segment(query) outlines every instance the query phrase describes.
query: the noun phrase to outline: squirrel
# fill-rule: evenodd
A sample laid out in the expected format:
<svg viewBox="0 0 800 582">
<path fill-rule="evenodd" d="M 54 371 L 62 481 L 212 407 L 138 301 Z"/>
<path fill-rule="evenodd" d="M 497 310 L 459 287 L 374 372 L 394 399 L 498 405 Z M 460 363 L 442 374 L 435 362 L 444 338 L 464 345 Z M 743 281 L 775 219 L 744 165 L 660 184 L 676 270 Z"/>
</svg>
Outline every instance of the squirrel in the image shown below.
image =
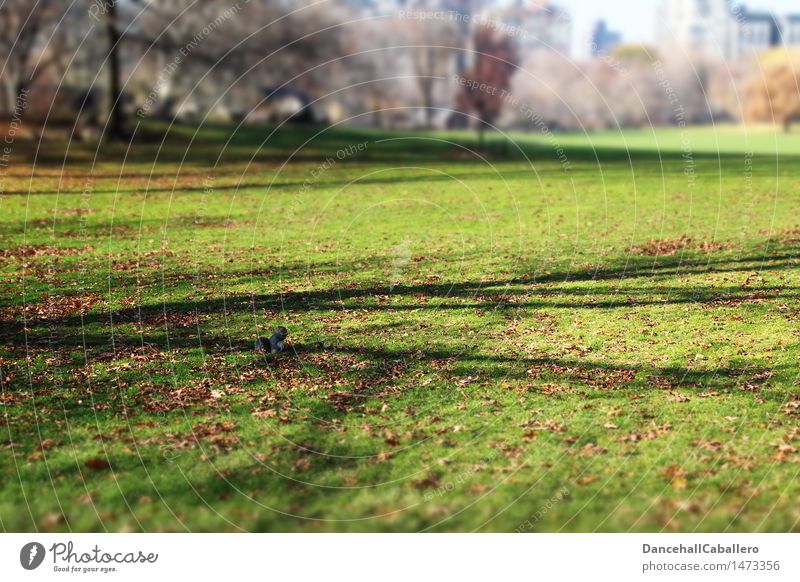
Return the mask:
<svg viewBox="0 0 800 582">
<path fill-rule="evenodd" d="M 288 329 L 282 326 L 278 326 L 269 338 L 259 337 L 256 339 L 255 346 L 255 351 L 264 351 L 268 350 L 272 354 L 283 352 L 286 348 L 286 343 L 285 341 L 288 336 Z"/>
</svg>

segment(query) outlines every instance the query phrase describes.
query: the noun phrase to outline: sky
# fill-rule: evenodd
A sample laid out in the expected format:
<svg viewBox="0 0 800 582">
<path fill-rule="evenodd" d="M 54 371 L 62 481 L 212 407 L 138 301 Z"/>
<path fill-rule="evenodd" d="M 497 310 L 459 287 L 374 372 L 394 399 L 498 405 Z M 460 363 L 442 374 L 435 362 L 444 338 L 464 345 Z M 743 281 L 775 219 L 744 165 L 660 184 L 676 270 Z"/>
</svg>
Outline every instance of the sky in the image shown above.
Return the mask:
<svg viewBox="0 0 800 582">
<path fill-rule="evenodd" d="M 591 31 L 596 20 L 604 18 L 611 29 L 621 31 L 625 42 L 653 42 L 655 35 L 655 11 L 661 0 L 554 0 L 555 4 L 561 5 L 569 10 L 574 21 L 573 36 L 573 50 L 577 56 L 585 56 Z M 769 10 L 779 14 L 800 12 L 800 2 L 796 0 L 738 0 L 735 4 L 742 4 L 753 10 Z"/>
</svg>

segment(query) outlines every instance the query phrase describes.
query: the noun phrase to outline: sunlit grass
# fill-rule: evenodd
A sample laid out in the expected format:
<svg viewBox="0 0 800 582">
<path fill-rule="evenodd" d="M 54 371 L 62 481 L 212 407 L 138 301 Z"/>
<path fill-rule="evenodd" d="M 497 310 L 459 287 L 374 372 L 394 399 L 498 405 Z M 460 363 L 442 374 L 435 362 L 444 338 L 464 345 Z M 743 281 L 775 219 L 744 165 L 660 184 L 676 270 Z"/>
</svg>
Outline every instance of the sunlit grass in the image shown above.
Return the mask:
<svg viewBox="0 0 800 582">
<path fill-rule="evenodd" d="M 519 135 L 519 148 L 495 136 L 475 157 L 472 133 L 384 134 L 373 130 L 248 128 L 227 144 L 226 127 L 215 127 L 186 148 L 193 130 L 178 128 L 162 150 L 157 143 L 128 146 L 104 145 L 93 168 L 94 149 L 82 146 L 18 146 L 0 198 L 2 252 L 2 395 L 0 523 L 5 530 L 516 530 L 789 530 L 798 528 L 798 274 L 800 137 L 766 132 L 707 128 L 678 129 L 554 135 L 569 163 L 558 160 L 552 139 Z M 253 340 L 279 324 L 290 328 L 293 352 L 274 359 L 252 351 Z M 337 151 L 365 141 L 365 150 L 338 158 Z"/>
</svg>

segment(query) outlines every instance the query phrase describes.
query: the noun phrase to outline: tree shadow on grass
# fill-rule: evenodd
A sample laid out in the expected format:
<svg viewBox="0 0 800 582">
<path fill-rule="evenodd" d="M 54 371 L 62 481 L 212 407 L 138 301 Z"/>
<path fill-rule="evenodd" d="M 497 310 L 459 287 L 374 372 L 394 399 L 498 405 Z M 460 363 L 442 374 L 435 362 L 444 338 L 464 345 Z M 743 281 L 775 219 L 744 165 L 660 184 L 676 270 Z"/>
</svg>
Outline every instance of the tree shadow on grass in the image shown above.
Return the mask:
<svg viewBox="0 0 800 582">
<path fill-rule="evenodd" d="M 393 488 L 400 488 L 399 495 L 407 498 L 412 490 L 423 500 L 424 491 L 410 486 L 423 480 L 437 468 L 422 462 L 407 474 L 398 473 L 390 459 L 408 454 L 408 449 L 424 444 L 427 439 L 435 435 L 435 429 L 430 427 L 399 443 L 385 443 L 383 431 L 379 430 L 369 439 L 358 439 L 341 428 L 352 413 L 361 412 L 360 396 L 366 401 L 374 399 L 374 390 L 356 390 L 350 395 L 354 400 L 344 406 L 319 406 L 310 410 L 314 419 L 308 419 L 308 410 L 303 410 L 302 418 L 288 424 L 273 425 L 274 435 L 281 435 L 281 444 L 270 448 L 265 460 L 256 461 L 255 454 L 265 452 L 255 444 L 246 445 L 245 450 L 255 455 L 251 463 L 244 462 L 235 470 L 218 471 L 215 475 L 198 477 L 191 488 L 203 495 L 249 497 L 288 514 L 261 521 L 269 528 L 321 527 L 329 513 L 323 506 L 337 500 L 350 499 L 362 490 L 373 491 L 382 496 Z M 592 378 L 602 380 L 621 371 L 631 371 L 641 375 L 657 374 L 673 383 L 675 388 L 688 385 L 699 391 L 719 390 L 746 396 L 745 392 L 735 390 L 734 385 L 750 375 L 763 373 L 763 367 L 721 367 L 703 371 L 677 367 L 654 368 L 642 367 L 620 367 L 602 363 L 548 358 L 520 359 L 481 354 L 462 354 L 444 350 L 428 350 L 423 354 L 413 354 L 413 362 L 424 365 L 435 359 L 456 359 L 478 363 L 499 362 L 528 367 L 559 367 L 555 380 L 589 382 Z M 379 362 L 396 361 L 409 355 L 396 350 L 338 347 L 341 351 Z M 634 391 L 658 390 L 664 387 L 624 386 L 591 389 L 580 398 L 622 397 Z M 350 517 L 359 517 L 378 528 L 385 527 L 379 516 L 355 511 Z M 298 355 L 318 352 L 317 346 L 298 346 Z M 531 408 L 541 406 L 547 396 L 530 396 Z M 281 491 L 291 502 L 276 505 L 275 491 Z M 189 486 L 176 483 L 170 494 L 181 495 Z M 452 388 L 450 404 L 456 404 L 462 397 Z M 789 371 L 782 366 L 770 370 L 779 376 Z M 347 481 L 344 476 L 360 474 L 360 482 Z M 372 415 L 376 422 L 380 422 L 380 415 Z"/>
<path fill-rule="evenodd" d="M 112 311 L 92 311 L 60 317 L 31 319 L 28 325 L 31 329 L 56 327 L 81 329 L 87 326 L 145 322 L 160 318 L 168 320 L 172 314 L 211 315 L 221 313 L 258 313 L 264 309 L 279 311 L 339 310 L 355 306 L 370 311 L 445 310 L 492 309 L 496 307 L 579 309 L 614 309 L 653 305 L 701 304 L 710 306 L 732 306 L 765 300 L 798 299 L 798 288 L 790 285 L 725 285 L 695 286 L 664 284 L 665 279 L 701 274 L 778 271 L 797 269 L 800 262 L 792 244 L 773 250 L 739 256 L 673 256 L 655 257 L 631 255 L 622 260 L 593 268 L 545 271 L 505 278 L 468 281 L 383 284 L 266 293 L 234 294 L 217 298 L 171 301 L 136 306 Z M 371 258 L 366 260 L 297 263 L 222 273 L 228 287 L 258 282 L 259 286 L 305 272 L 321 269 L 329 273 L 350 273 L 381 259 Z M 164 281 L 203 281 L 203 267 L 197 272 L 156 271 L 155 277 L 162 286 L 158 291 L 167 292 Z M 142 282 L 142 275 L 129 276 L 115 268 L 111 274 L 115 286 Z M 24 331 L 21 321 L 14 319 L 0 333 L 6 338 L 18 336 Z M 372 304 L 363 301 L 377 297 L 388 297 L 403 300 L 414 297 L 415 303 L 379 302 Z M 647 286 L 632 286 L 627 283 L 636 279 L 650 279 L 654 284 Z M 626 282 L 618 287 L 601 283 L 609 281 Z M 583 283 L 587 286 L 570 286 Z"/>
<path fill-rule="evenodd" d="M 722 273 L 796 269 L 796 257 L 785 248 L 774 254 L 714 257 L 642 257 L 589 270 L 566 270 L 487 281 L 437 282 L 395 286 L 392 290 L 380 285 L 248 295 L 149 304 L 108 312 L 100 311 L 54 316 L 5 319 L 0 335 L 8 348 L 6 355 L 12 359 L 31 350 L 38 354 L 83 352 L 90 362 L 130 359 L 153 350 L 202 358 L 210 354 L 244 355 L 252 350 L 251 339 L 218 331 L 227 328 L 228 318 L 243 315 L 261 318 L 263 308 L 278 312 L 338 311 L 348 309 L 378 313 L 402 312 L 413 310 L 484 311 L 532 309 L 626 309 L 649 306 L 696 304 L 709 309 L 755 306 L 771 301 L 796 301 L 800 296 L 796 287 L 786 284 L 771 286 L 762 284 L 689 287 L 671 284 L 668 278 L 695 273 Z M 352 356 L 370 364 L 351 378 L 350 387 L 331 401 L 319 402 L 315 415 L 331 420 L 356 402 L 376 397 L 374 387 L 383 385 L 382 376 L 400 363 L 422 370 L 443 362 L 455 362 L 449 373 L 452 381 L 479 372 L 488 380 L 529 378 L 530 370 L 542 368 L 543 376 L 596 388 L 601 393 L 604 386 L 617 384 L 644 387 L 648 376 L 661 378 L 666 386 L 734 389 L 739 378 L 745 385 L 768 372 L 752 364 L 707 370 L 696 366 L 655 368 L 618 366 L 585 358 L 507 356 L 487 353 L 467 342 L 461 350 L 432 343 L 423 350 L 412 345 L 405 351 L 365 344 L 361 346 L 312 344 L 295 345 L 295 357 L 300 363 L 322 352 Z M 654 285 L 608 285 L 613 280 L 652 279 Z M 367 302 L 378 296 L 396 296 L 400 301 Z M 253 365 L 269 365 L 269 359 L 253 354 Z M 106 397 L 111 398 L 114 386 L 106 386 Z M 137 330 L 119 329 L 125 324 L 134 324 Z M 62 366 L 67 370 L 82 365 L 78 362 Z M 25 382 L 9 389 L 30 389 Z M 397 326 L 397 320 L 374 325 Z M 45 396 L 48 386 L 35 386 Z M 214 317 L 222 314 L 226 317 L 224 324 Z"/>
<path fill-rule="evenodd" d="M 69 378 L 59 387 L 64 410 L 91 419 L 100 411 L 135 413 L 140 396 L 160 392 L 153 388 L 153 374 L 163 375 L 177 368 L 185 382 L 193 383 L 205 377 L 205 372 L 180 359 L 187 349 L 196 351 L 200 360 L 215 355 L 251 356 L 229 364 L 229 369 L 215 377 L 214 383 L 235 383 L 247 386 L 248 371 L 262 370 L 269 373 L 250 374 L 258 387 L 267 379 L 279 388 L 287 381 L 325 379 L 330 371 L 317 368 L 317 355 L 333 359 L 339 367 L 335 369 L 336 387 L 328 386 L 309 400 L 309 413 L 318 420 L 334 423 L 376 399 L 390 399 L 416 386 L 407 380 L 431 372 L 442 382 L 457 385 L 491 386 L 504 381 L 522 381 L 536 385 L 556 382 L 585 392 L 586 397 L 615 397 L 622 393 L 683 389 L 701 392 L 712 390 L 745 395 L 777 382 L 791 386 L 798 371 L 786 365 L 765 366 L 744 358 L 734 365 L 709 367 L 691 361 L 684 366 L 661 366 L 618 364 L 591 356 L 569 357 L 562 354 L 537 356 L 489 353 L 481 346 L 460 349 L 432 343 L 425 347 L 393 348 L 365 345 L 310 343 L 291 345 L 291 352 L 274 356 L 255 352 L 252 343 L 225 336 L 206 335 L 182 340 L 165 334 L 141 339 L 117 337 L 113 343 L 103 334 L 84 334 L 82 344 L 88 364 L 113 364 L 132 360 L 134 364 L 104 381 L 96 380 L 89 384 Z M 9 393 L 33 391 L 32 396 L 47 397 L 54 391 L 51 385 L 30 385 L 23 376 L 6 383 L 4 390 Z M 150 392 L 119 393 L 118 380 L 132 388 L 147 377 Z M 765 390 L 760 396 L 768 400 L 783 401 L 787 395 Z M 83 368 L 82 363 L 61 363 L 62 372 Z M 52 356 L 66 348 L 60 344 L 42 352 Z M 173 391 L 178 387 L 164 378 L 162 390 Z M 77 388 L 76 398 L 65 397 L 63 389 Z M 87 407 L 81 402 L 81 395 L 100 407 Z M 201 397 L 197 406 L 204 407 Z"/>
<path fill-rule="evenodd" d="M 462 398 L 462 389 L 472 394 L 473 387 L 455 389 L 466 377 L 474 380 L 483 394 L 507 379 L 534 382 L 527 395 L 531 408 L 541 407 L 552 397 L 536 387 L 553 382 L 567 387 L 582 401 L 593 399 L 624 399 L 628 396 L 684 389 L 694 394 L 713 391 L 744 399 L 758 396 L 779 406 L 788 395 L 774 390 L 760 390 L 776 380 L 790 386 L 795 369 L 782 365 L 767 368 L 748 361 L 722 367 L 622 365 L 586 357 L 535 357 L 488 353 L 479 347 L 449 348 L 435 344 L 406 349 L 372 345 L 303 343 L 293 345 L 292 352 L 274 358 L 253 353 L 250 343 L 220 335 L 170 337 L 168 333 L 149 333 L 142 339 L 117 337 L 115 346 L 124 360 L 144 343 L 173 355 L 190 346 L 202 345 L 207 353 L 252 354 L 249 364 L 231 371 L 232 378 L 243 370 L 268 368 L 278 361 L 304 363 L 323 354 L 368 364 L 356 367 L 344 384 L 308 395 L 300 408 L 290 408 L 288 423 L 264 424 L 279 441 L 265 450 L 253 436 L 241 440 L 230 449 L 216 451 L 214 442 L 198 437 L 191 454 L 168 460 L 142 445 L 146 457 L 141 461 L 110 447 L 113 465 L 129 480 L 142 472 L 139 463 L 146 463 L 151 475 L 180 466 L 182 478 L 159 483 L 159 493 L 174 506 L 207 502 L 212 506 L 232 497 L 247 496 L 264 504 L 253 503 L 253 510 L 272 516 L 253 520 L 253 529 L 289 529 L 324 526 L 325 504 L 338 499 L 347 499 L 360 488 L 383 490 L 399 486 L 404 493 L 411 482 L 423 479 L 431 468 L 419 464 L 418 473 L 398 476 L 392 462 L 385 462 L 393 455 L 403 455 L 407 442 L 398 447 L 384 445 L 383 436 L 354 440 L 341 427 L 360 423 L 366 414 L 380 423 L 380 415 L 367 413 L 365 407 L 378 401 L 402 399 L 412 390 L 419 410 L 427 399 L 456 405 Z M 116 384 L 92 386 L 92 403 L 102 405 L 98 411 L 69 399 L 62 408 L 48 403 L 49 412 L 38 414 L 38 426 L 13 426 L 16 439 L 26 430 L 30 438 L 53 433 L 53 414 L 74 424 L 93 424 L 96 420 L 148 418 L 133 396 L 122 406 Z M 183 406 L 171 412 L 196 418 L 250 419 L 250 410 L 221 412 L 200 403 Z M 109 337 L 101 333 L 84 333 L 79 344 L 87 346 L 90 361 L 99 349 L 108 349 Z M 412 379 L 417 370 L 436 370 L 440 376 L 439 388 L 416 387 Z M 367 474 L 363 482 L 347 485 L 341 475 Z M 232 471 L 229 456 L 243 451 L 254 456 L 250 460 L 238 458 Z M 37 386 L 40 403 L 47 397 L 49 386 Z M 384 528 L 378 515 L 364 522 Z M 136 370 L 125 378 L 129 384 L 136 384 Z M 411 445 L 424 441 L 427 433 L 417 435 Z M 261 383 L 250 389 L 245 381 L 245 390 L 264 390 Z M 201 454 L 204 470 L 195 473 Z M 285 512 L 275 516 L 268 507 Z M 7 384 L 5 392 L 18 389 Z M 266 455 L 266 460 L 258 460 L 256 454 Z"/>
<path fill-rule="evenodd" d="M 422 131 L 385 131 L 347 127 L 285 127 L 275 131 L 273 126 L 248 126 L 239 128 L 234 135 L 234 125 L 206 125 L 190 144 L 195 128 L 188 126 L 174 126 L 162 145 L 164 128 L 151 127 L 148 132 L 149 139 L 135 142 L 128 158 L 147 164 L 179 164 L 187 168 L 223 168 L 231 164 L 261 163 L 280 164 L 290 159 L 294 163 L 321 163 L 343 149 L 366 141 L 370 145 L 352 158 L 354 162 L 372 164 L 429 164 L 433 161 L 463 166 L 474 164 L 478 158 L 464 154 L 466 147 L 493 161 L 528 161 L 562 165 L 550 140 L 537 138 L 536 133 L 515 135 L 513 141 L 501 136 L 490 136 L 485 145 L 480 145 L 472 132 L 440 134 Z M 16 156 L 19 161 L 32 161 L 35 157 L 39 166 L 63 167 L 67 158 L 67 165 L 85 165 L 96 157 L 101 165 L 125 158 L 129 146 L 125 143 L 106 144 L 100 151 L 94 144 L 57 142 L 39 144 L 16 143 Z M 589 140 L 584 143 L 565 144 L 562 148 L 570 162 L 600 164 L 646 161 L 666 164 L 681 160 L 684 153 L 680 148 L 594 146 Z M 695 148 L 691 157 L 698 162 L 709 161 L 718 170 L 727 163 L 740 165 L 746 151 L 739 152 L 719 152 Z M 787 162 L 796 159 L 796 155 L 776 152 L 756 155 L 770 166 L 769 161 L 778 158 Z M 344 159 L 339 163 L 346 164 L 350 159 Z"/>
</svg>

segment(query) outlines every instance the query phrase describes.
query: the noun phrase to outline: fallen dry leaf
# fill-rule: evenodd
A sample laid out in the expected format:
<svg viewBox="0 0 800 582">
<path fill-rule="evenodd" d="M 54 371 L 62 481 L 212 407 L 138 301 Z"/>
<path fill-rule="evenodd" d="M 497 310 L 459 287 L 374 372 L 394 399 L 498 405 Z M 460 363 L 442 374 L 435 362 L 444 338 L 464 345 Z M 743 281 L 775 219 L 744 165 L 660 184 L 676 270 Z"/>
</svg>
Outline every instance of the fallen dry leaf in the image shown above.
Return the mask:
<svg viewBox="0 0 800 582">
<path fill-rule="evenodd" d="M 664 473 L 670 480 L 672 487 L 677 490 L 682 490 L 686 488 L 688 484 L 687 473 L 680 465 L 672 464 L 665 469 Z"/>
<path fill-rule="evenodd" d="M 98 458 L 90 459 L 83 464 L 88 468 L 95 470 L 102 470 L 110 468 L 110 464 L 106 459 Z"/>
</svg>

